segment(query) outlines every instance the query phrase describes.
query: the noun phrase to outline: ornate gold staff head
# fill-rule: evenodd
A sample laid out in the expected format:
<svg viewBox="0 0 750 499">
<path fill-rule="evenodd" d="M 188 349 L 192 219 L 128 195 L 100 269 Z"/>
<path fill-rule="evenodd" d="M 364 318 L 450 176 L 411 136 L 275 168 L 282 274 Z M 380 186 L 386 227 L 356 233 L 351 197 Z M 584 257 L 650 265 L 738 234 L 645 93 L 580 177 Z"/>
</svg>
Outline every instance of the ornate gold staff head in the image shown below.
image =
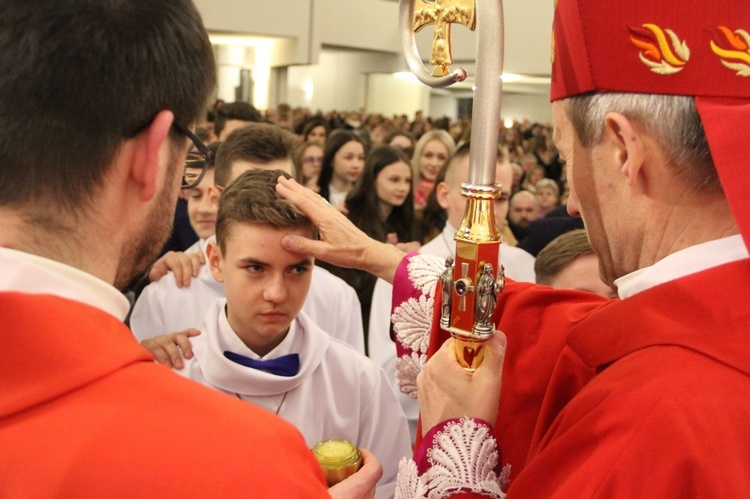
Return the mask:
<svg viewBox="0 0 750 499">
<path fill-rule="evenodd" d="M 495 328 L 492 319 L 497 297 L 504 284 L 504 273 L 499 263 L 501 236 L 494 219 L 494 200 L 499 197 L 500 186 L 494 184 L 497 156 L 502 89 L 503 47 L 503 17 L 501 0 L 400 0 L 400 29 L 407 62 L 412 72 L 425 84 L 432 87 L 444 87 L 466 78 L 466 70 L 462 68 L 450 73 L 447 68 L 452 62 L 450 39 L 450 23 L 461 23 L 477 32 L 477 69 L 472 117 L 469 180 L 462 184 L 462 194 L 468 198 L 463 220 L 456 234 L 455 264 L 453 258 L 446 262 L 446 269 L 440 279 L 442 293 L 440 325 L 454 336 L 459 362 L 468 370 L 473 371 L 482 361 L 484 343 L 493 335 Z M 431 72 L 426 69 L 418 53 L 414 33 L 431 24 L 436 25 L 430 62 L 435 67 Z"/>
</svg>

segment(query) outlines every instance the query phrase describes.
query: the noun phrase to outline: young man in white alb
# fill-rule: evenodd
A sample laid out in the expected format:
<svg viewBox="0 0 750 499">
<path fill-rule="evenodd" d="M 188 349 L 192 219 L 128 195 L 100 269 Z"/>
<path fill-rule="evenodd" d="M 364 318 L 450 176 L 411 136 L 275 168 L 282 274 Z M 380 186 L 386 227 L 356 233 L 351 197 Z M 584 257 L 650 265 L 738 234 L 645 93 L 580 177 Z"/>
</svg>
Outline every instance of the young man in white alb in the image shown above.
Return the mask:
<svg viewBox="0 0 750 499">
<path fill-rule="evenodd" d="M 227 186 L 240 174 L 249 169 L 281 169 L 291 174 L 293 170 L 291 155 L 292 141 L 288 133 L 275 125 L 254 123 L 232 132 L 220 146 L 216 156 L 215 167 L 208 170 L 201 184 L 190 192 L 188 199 L 188 212 L 191 224 L 201 239 L 182 255 L 168 264 L 174 268 L 174 278 L 168 276 L 158 279 L 147 286 L 135 304 L 130 320 L 130 327 L 141 342 L 156 336 L 197 327 L 209 304 L 215 299 L 224 296 L 224 289 L 214 278 L 206 265 L 198 266 L 197 259 L 185 258 L 190 255 L 201 255 L 200 260 L 205 261 L 207 242 L 213 240 L 217 205 L 216 192 Z M 315 267 L 311 287 L 303 309 L 318 325 L 335 337 L 351 345 L 360 352 L 364 352 L 364 336 L 359 302 L 354 290 L 342 280 L 320 267 Z M 192 270 L 178 274 L 181 265 L 196 266 L 195 278 L 188 279 Z"/>
<path fill-rule="evenodd" d="M 215 279 L 224 286 L 226 298 L 218 298 L 210 306 L 200 327 L 201 334 L 191 339 L 193 354 L 179 374 L 233 396 L 262 407 L 286 419 L 298 428 L 310 447 L 324 438 L 345 438 L 372 452 L 383 465 L 384 473 L 378 485 L 377 497 L 387 497 L 393 494 L 399 459 L 412 453 L 407 421 L 382 369 L 368 358 L 327 334 L 301 310 L 309 289 L 314 259 L 307 255 L 290 252 L 282 248 L 281 241 L 286 235 L 311 236 L 316 232 L 314 226 L 291 205 L 276 194 L 275 187 L 280 171 L 251 170 L 242 174 L 222 195 L 217 219 L 216 240 L 207 244 L 208 265 Z"/>
</svg>

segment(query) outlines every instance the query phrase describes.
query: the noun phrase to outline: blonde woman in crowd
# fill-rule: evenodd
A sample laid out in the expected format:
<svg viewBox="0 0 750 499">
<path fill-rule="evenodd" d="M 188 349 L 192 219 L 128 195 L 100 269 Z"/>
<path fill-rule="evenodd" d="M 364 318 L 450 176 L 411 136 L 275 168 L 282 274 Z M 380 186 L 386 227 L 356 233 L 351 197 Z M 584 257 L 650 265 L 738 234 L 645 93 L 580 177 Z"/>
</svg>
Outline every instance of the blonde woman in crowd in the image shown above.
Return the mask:
<svg viewBox="0 0 750 499">
<path fill-rule="evenodd" d="M 445 161 L 452 155 L 455 149 L 455 142 L 448 132 L 441 130 L 433 130 L 426 133 L 417 141 L 412 159 L 412 164 L 414 179 L 414 205 L 419 211 L 425 207 L 428 195 L 433 187 L 436 178 Z"/>
</svg>

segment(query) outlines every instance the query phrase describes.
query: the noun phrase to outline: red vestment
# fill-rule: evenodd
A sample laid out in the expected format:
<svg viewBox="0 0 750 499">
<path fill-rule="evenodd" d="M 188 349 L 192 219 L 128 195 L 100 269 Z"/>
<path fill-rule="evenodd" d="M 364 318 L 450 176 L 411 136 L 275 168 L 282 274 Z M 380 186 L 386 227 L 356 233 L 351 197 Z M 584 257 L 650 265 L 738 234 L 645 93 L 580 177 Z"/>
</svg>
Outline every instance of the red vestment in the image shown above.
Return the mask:
<svg viewBox="0 0 750 499">
<path fill-rule="evenodd" d="M 508 280 L 505 290 L 499 296 L 493 319 L 498 329 L 504 332 L 508 339 L 503 375 L 503 391 L 501 395 L 498 419 L 494 431 L 502 453 L 502 465 L 511 464 L 511 480 L 522 470 L 527 458 L 538 416 L 552 372 L 565 345 L 565 338 L 571 325 L 581 320 L 595 308 L 610 305 L 611 301 L 594 294 L 568 290 L 553 291 L 549 288 L 528 283 L 519 283 Z M 437 286 L 428 357 L 435 353 L 450 335 L 439 327 L 441 288 Z M 591 378 L 592 370 L 585 368 L 568 371 L 573 378 L 569 380 L 569 388 L 575 390 Z M 411 289 L 410 296 L 415 296 L 419 294 L 410 281 L 403 263 L 397 274 L 393 289 Z M 421 431 L 417 432 L 417 448 L 421 441 Z M 401 355 L 407 350 L 397 343 Z M 400 296 L 397 303 L 404 300 L 405 296 Z"/>
<path fill-rule="evenodd" d="M 510 486 L 509 495 L 521 497 L 745 497 L 750 489 L 750 316 L 750 288 L 750 259 L 717 267 L 651 288 L 596 312 L 571 328 L 567 341 L 571 352 L 597 373 L 577 394 L 556 399 L 549 396 L 564 370 L 558 365 L 541 413 L 530 458 L 525 469 Z"/>
<path fill-rule="evenodd" d="M 511 282 L 500 298 L 496 318 L 508 338 L 501 399 L 495 434 L 505 462 L 516 467 L 507 493 L 512 497 L 622 497 L 638 495 L 650 497 L 740 497 L 750 489 L 750 447 L 745 439 L 750 437 L 750 315 L 747 305 L 750 301 L 750 260 L 741 260 L 664 283 L 623 300 L 606 301 L 592 295 Z M 447 335 L 436 328 L 435 314 L 429 352 L 434 352 Z M 416 457 L 424 456 L 430 442 L 422 443 Z M 426 462 L 417 459 L 422 471 Z"/>
<path fill-rule="evenodd" d="M 291 425 L 268 412 L 186 380 L 155 363 L 151 355 L 138 344 L 127 327 L 111 315 L 88 305 L 54 296 L 6 292 L 0 293 L 4 354 L 0 367 L 0 478 L 0 497 L 328 497 L 321 471 L 299 433 Z"/>
</svg>

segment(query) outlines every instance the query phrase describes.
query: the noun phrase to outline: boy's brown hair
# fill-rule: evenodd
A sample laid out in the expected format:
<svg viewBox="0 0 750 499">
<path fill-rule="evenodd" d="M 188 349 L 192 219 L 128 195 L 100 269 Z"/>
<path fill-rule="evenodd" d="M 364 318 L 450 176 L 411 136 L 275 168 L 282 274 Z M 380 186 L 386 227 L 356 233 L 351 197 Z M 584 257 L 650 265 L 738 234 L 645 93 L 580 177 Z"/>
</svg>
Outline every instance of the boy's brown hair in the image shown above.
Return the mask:
<svg viewBox="0 0 750 499">
<path fill-rule="evenodd" d="M 278 195 L 275 189 L 278 177 L 292 178 L 287 173 L 280 170 L 265 170 L 253 169 L 245 172 L 235 179 L 225 191 L 220 196 L 216 228 L 216 239 L 220 249 L 223 253 L 230 226 L 235 222 L 252 222 L 270 225 L 277 228 L 289 228 L 306 227 L 310 228 L 312 237 L 317 236 L 317 230 L 311 221 L 306 217 L 292 204 Z"/>
</svg>

